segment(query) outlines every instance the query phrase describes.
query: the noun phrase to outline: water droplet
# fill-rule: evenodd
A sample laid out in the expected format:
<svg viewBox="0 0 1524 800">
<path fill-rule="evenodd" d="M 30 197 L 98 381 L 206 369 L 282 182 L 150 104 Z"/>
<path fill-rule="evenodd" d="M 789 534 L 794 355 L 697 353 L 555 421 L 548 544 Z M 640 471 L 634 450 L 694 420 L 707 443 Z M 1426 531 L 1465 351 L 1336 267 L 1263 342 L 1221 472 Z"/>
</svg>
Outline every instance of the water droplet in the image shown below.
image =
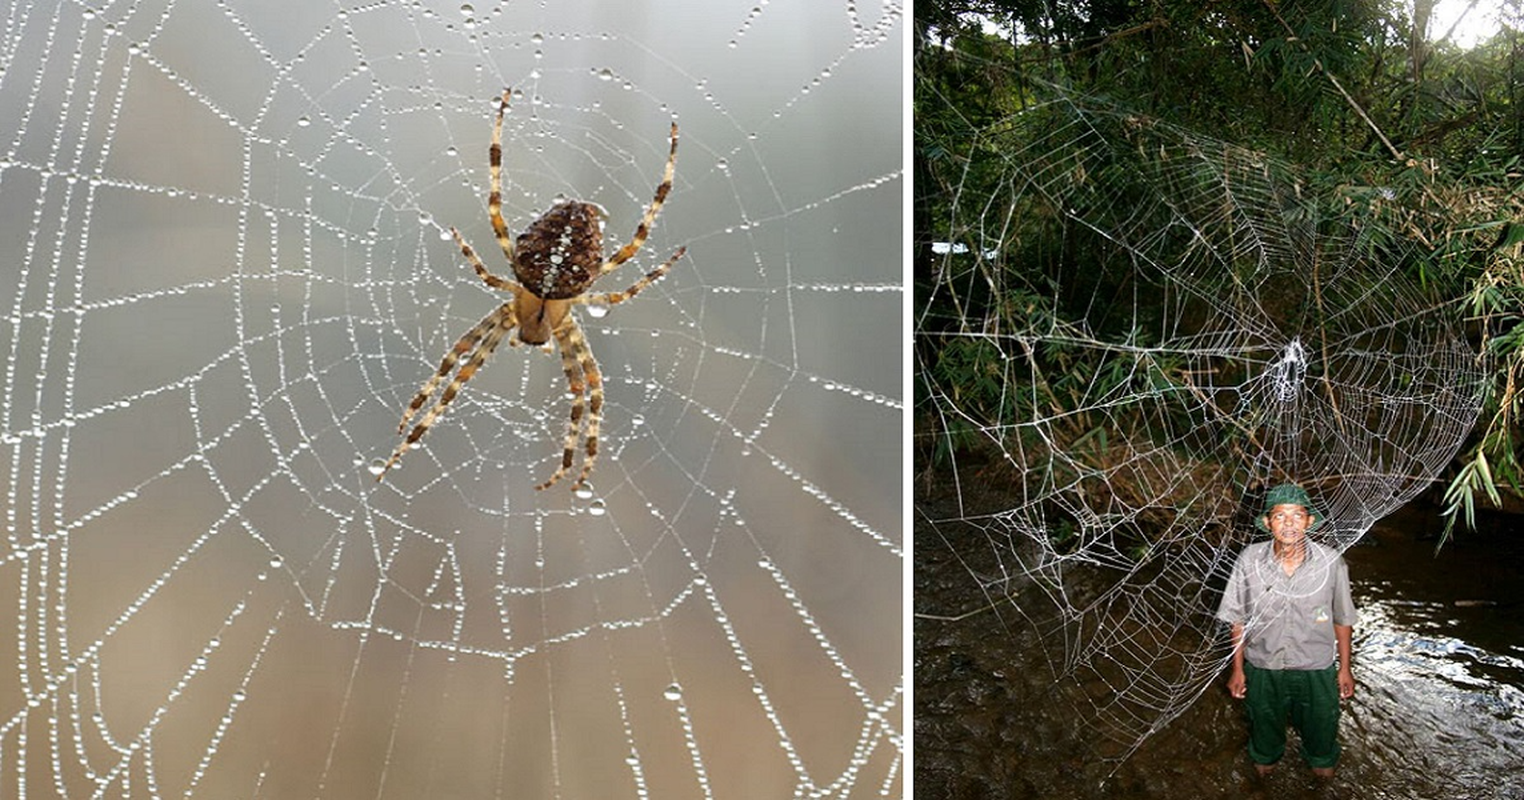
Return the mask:
<svg viewBox="0 0 1524 800">
<path fill-rule="evenodd" d="M 579 499 L 585 500 L 590 499 L 594 496 L 594 489 L 590 483 L 584 483 L 574 491 L 574 495 Z"/>
<path fill-rule="evenodd" d="M 676 683 L 671 683 L 666 689 L 663 694 L 664 698 L 670 701 L 676 701 L 682 699 L 682 687 Z"/>
<path fill-rule="evenodd" d="M 296 124 L 300 127 L 305 127 L 310 126 L 311 122 L 310 118 L 306 114 L 297 119 Z"/>
<path fill-rule="evenodd" d="M 588 305 L 586 310 L 589 316 L 595 318 L 602 318 L 607 316 L 610 310 L 608 306 L 600 305 Z"/>
<path fill-rule="evenodd" d="M 382 475 L 386 470 L 386 461 L 382 459 L 375 459 L 369 465 L 368 470 L 371 475 L 378 477 Z"/>
<path fill-rule="evenodd" d="M 603 516 L 607 511 L 605 503 L 602 499 L 596 499 L 588 506 L 588 513 L 593 516 Z"/>
<path fill-rule="evenodd" d="M 598 72 L 598 76 L 601 80 L 608 81 L 614 79 L 614 74 L 612 70 L 608 68 L 603 68 Z"/>
</svg>

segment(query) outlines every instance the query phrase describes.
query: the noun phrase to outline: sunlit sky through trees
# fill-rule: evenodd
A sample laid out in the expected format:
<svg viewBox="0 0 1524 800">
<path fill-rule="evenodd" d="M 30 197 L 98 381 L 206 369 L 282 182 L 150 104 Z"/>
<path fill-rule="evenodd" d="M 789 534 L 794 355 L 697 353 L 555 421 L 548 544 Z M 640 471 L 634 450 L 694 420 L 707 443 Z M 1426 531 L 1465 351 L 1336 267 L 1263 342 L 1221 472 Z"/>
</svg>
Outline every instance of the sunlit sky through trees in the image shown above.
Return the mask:
<svg viewBox="0 0 1524 800">
<path fill-rule="evenodd" d="M 1445 37 L 1448 31 L 1450 40 L 1459 47 L 1470 48 L 1497 32 L 1501 23 L 1502 3 L 1485 0 L 1439 0 L 1434 3 L 1429 32 L 1430 40 L 1437 40 Z"/>
</svg>

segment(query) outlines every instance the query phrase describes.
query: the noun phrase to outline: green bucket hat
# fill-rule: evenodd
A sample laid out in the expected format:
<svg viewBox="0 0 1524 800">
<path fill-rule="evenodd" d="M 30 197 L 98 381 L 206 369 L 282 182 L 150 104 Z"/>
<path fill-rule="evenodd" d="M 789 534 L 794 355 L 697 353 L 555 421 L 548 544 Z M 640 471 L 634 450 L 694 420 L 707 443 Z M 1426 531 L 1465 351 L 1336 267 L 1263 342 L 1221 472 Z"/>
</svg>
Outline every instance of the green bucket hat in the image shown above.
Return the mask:
<svg viewBox="0 0 1524 800">
<path fill-rule="evenodd" d="M 1266 532 L 1270 530 L 1265 520 L 1272 509 L 1279 505 L 1301 505 L 1313 518 L 1313 523 L 1308 527 L 1308 531 L 1315 529 L 1323 522 L 1323 516 L 1312 504 L 1308 494 L 1299 484 L 1287 483 L 1272 488 L 1265 496 L 1264 512 L 1253 520 L 1259 530 Z"/>
</svg>

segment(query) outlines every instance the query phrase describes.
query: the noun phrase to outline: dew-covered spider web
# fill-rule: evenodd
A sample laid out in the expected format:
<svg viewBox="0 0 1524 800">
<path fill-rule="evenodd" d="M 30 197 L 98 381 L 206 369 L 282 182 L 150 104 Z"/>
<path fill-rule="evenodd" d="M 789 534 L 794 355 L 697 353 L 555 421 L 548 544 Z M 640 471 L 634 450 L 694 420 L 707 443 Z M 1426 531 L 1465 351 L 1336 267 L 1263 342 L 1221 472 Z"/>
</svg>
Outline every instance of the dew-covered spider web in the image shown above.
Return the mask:
<svg viewBox="0 0 1524 800">
<path fill-rule="evenodd" d="M 0 653 L 0 797 L 865 797 L 903 791 L 901 567 L 903 6 L 897 3 L 195 2 L 6 3 L 0 14 L 0 487 L 5 529 L 0 601 L 11 624 Z M 606 396 L 599 460 L 586 498 L 561 485 L 536 493 L 558 463 L 571 400 L 555 351 L 503 345 L 422 441 L 378 484 L 369 467 L 397 445 L 400 412 L 458 337 L 506 298 L 475 277 L 447 232 L 456 225 L 494 271 L 510 276 L 487 221 L 487 153 L 498 97 L 510 85 L 516 94 L 504 124 L 504 217 L 515 234 L 561 196 L 599 203 L 608 211 L 607 249 L 629 240 L 662 175 L 670 121 L 681 125 L 675 184 L 644 251 L 595 289 L 621 291 L 682 245 L 688 252 L 664 278 L 603 316 L 576 311 L 602 369 Z"/>
<path fill-rule="evenodd" d="M 921 548 L 951 548 L 992 605 L 991 630 L 1038 632 L 1058 692 L 1073 703 L 1102 755 L 1122 758 L 1191 705 L 1222 673 L 1230 646 L 1215 613 L 1223 585 L 1270 487 L 1290 480 L 1304 485 L 1324 518 L 1312 538 L 1343 549 L 1358 541 L 1373 523 L 1429 487 L 1461 445 L 1479 413 L 1481 368 L 1457 307 L 1436 302 L 1424 282 L 1422 248 L 1393 233 L 1381 209 L 1401 199 L 1388 187 L 1320 186 L 1274 158 L 1107 105 L 1054 92 L 993 122 L 951 136 L 944 130 L 917 130 L 917 145 L 942 179 L 917 196 L 932 218 L 917 270 L 914 318 L 918 479 L 941 485 L 949 500 L 927 506 Z M 943 617 L 978 609 L 935 609 Z"/>
</svg>

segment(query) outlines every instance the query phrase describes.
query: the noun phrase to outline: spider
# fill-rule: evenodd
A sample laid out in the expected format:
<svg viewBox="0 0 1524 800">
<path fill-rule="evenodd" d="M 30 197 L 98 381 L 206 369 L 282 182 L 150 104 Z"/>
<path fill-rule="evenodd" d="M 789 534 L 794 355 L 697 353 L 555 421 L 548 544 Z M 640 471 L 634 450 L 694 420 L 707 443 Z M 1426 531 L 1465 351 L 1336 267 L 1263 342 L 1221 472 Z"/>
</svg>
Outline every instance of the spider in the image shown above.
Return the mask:
<svg viewBox="0 0 1524 800">
<path fill-rule="evenodd" d="M 501 212 L 501 138 L 503 119 L 510 102 L 511 90 L 505 90 L 499 103 L 489 153 L 491 188 L 488 197 L 489 217 L 498 242 L 513 271 L 516 282 L 492 274 L 455 227 L 452 236 L 475 271 L 489 287 L 511 293 L 513 299 L 494 310 L 464 334 L 444 357 L 436 373 L 424 384 L 403 413 L 397 433 L 401 434 L 463 357 L 467 360 L 377 473 L 377 481 L 431 428 L 460 390 L 492 354 L 503 338 L 517 328 L 509 344 L 543 345 L 554 338 L 570 389 L 571 406 L 561 463 L 548 480 L 534 487 L 540 491 L 555 484 L 571 470 L 585 418 L 585 456 L 573 492 L 585 486 L 596 462 L 603 401 L 602 376 L 587 341 L 571 310 L 574 305 L 611 306 L 629 299 L 663 276 L 685 252 L 685 246 L 622 292 L 589 295 L 588 290 L 601 277 L 614 271 L 640 251 L 673 184 L 678 128 L 674 121 L 669 131 L 670 147 L 663 177 L 631 240 L 605 261 L 603 255 L 603 223 L 607 213 L 597 204 L 561 199 L 512 240 Z"/>
</svg>

